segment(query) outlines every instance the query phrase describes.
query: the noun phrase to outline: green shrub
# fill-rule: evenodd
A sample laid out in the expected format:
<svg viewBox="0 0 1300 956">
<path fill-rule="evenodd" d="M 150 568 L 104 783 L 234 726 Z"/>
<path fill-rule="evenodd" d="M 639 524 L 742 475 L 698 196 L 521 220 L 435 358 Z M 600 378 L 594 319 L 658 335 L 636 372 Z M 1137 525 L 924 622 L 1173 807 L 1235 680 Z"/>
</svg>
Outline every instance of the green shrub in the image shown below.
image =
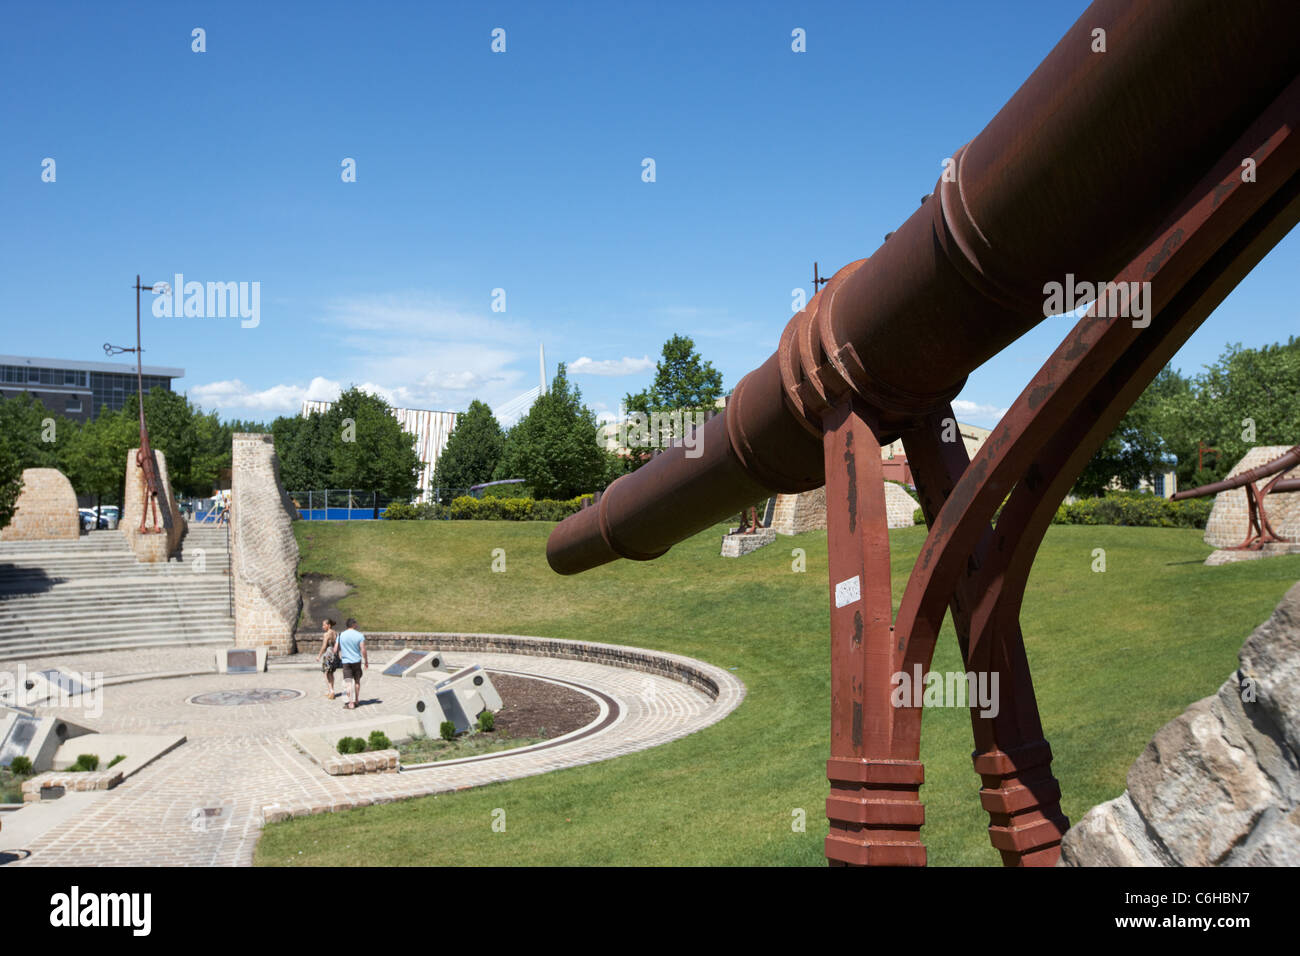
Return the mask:
<svg viewBox="0 0 1300 956">
<path fill-rule="evenodd" d="M 80 754 L 74 764 L 68 768 L 68 772 L 92 772 L 98 769 L 99 757 L 93 754 Z"/>
<path fill-rule="evenodd" d="M 442 510 L 436 502 L 412 503 L 394 502 L 387 507 L 382 516 L 386 520 L 428 520 L 442 517 Z"/>
<path fill-rule="evenodd" d="M 1194 499 L 1175 501 L 1150 493 L 1136 492 L 1110 492 L 1100 498 L 1085 498 L 1059 506 L 1053 519 L 1055 523 L 1070 524 L 1157 527 L 1205 528 L 1213 502 L 1212 498 Z"/>
<path fill-rule="evenodd" d="M 120 754 L 114 757 L 106 766 L 106 769 L 112 768 L 112 767 L 126 759 L 126 755 Z"/>
<path fill-rule="evenodd" d="M 336 748 L 340 754 L 356 754 L 363 753 L 366 748 L 366 742 L 361 738 L 357 737 L 345 736 L 338 741 Z"/>
<path fill-rule="evenodd" d="M 924 513 L 922 508 L 918 507 L 913 511 L 913 517 L 914 525 L 924 525 L 925 523 Z"/>
<path fill-rule="evenodd" d="M 9 770 L 16 776 L 27 776 L 32 774 L 32 764 L 30 759 L 25 756 L 15 756 L 12 760 L 9 766 Z"/>
<path fill-rule="evenodd" d="M 452 520 L 529 520 L 558 521 L 578 511 L 583 499 L 591 496 L 581 496 L 568 500 L 513 498 L 495 496 L 479 499 L 462 495 L 451 502 L 446 513 Z"/>
<path fill-rule="evenodd" d="M 456 734 L 455 724 L 451 721 L 443 721 L 440 725 L 440 735 L 443 740 L 450 741 L 454 739 Z"/>
<path fill-rule="evenodd" d="M 495 723 L 494 714 L 489 710 L 485 710 L 478 716 L 478 729 L 482 732 L 493 732 Z"/>
<path fill-rule="evenodd" d="M 368 748 L 371 750 L 382 750 L 392 748 L 392 743 L 385 733 L 376 729 L 370 733 L 368 741 Z"/>
</svg>

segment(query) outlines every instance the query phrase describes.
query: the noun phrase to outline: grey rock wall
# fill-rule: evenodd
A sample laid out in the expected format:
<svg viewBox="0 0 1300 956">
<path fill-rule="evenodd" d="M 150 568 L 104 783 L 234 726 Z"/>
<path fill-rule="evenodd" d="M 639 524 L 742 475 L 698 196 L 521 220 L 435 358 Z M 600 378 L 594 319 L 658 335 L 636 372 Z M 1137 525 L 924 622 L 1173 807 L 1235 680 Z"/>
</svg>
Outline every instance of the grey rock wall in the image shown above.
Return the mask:
<svg viewBox="0 0 1300 956">
<path fill-rule="evenodd" d="M 1291 587 L 1270 618 L 1254 631 L 1239 652 L 1240 670 L 1225 681 L 1216 694 L 1196 702 L 1157 733 L 1128 772 L 1126 793 L 1089 811 L 1063 838 L 1060 866 L 1300 866 L 1300 633 L 1300 584 Z"/>
</svg>

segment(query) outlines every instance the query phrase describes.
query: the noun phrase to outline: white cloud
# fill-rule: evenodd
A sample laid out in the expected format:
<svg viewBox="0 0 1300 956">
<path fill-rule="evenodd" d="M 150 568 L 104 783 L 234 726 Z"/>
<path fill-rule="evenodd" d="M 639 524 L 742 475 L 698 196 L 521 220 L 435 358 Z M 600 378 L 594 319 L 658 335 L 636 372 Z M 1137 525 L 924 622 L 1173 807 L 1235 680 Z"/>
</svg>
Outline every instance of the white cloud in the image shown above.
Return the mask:
<svg viewBox="0 0 1300 956">
<path fill-rule="evenodd" d="M 517 344 L 536 340 L 524 323 L 487 312 L 469 312 L 418 292 L 342 299 L 328 305 L 322 320 L 349 359 L 348 376 L 332 369 L 332 373 L 346 380 L 366 379 L 376 392 L 400 407 L 443 409 L 465 407 L 472 398 L 481 398 L 491 405 L 507 401 L 526 388 L 531 378 L 514 366 L 530 367 L 535 361 L 531 348 Z"/>
<path fill-rule="evenodd" d="M 984 427 L 991 427 L 1007 413 L 1008 408 L 966 400 L 958 399 L 952 402 L 953 410 L 960 420 Z"/>
<path fill-rule="evenodd" d="M 262 390 L 253 389 L 239 379 L 221 381 L 189 387 L 187 395 L 205 409 L 218 409 L 227 415 L 233 409 L 258 413 L 289 414 L 299 412 L 304 399 L 331 400 L 337 397 L 339 390 L 337 383 L 330 383 L 322 378 L 315 378 L 307 388 L 300 385 L 278 384 Z"/>
<path fill-rule="evenodd" d="M 582 374 L 602 376 L 621 376 L 642 372 L 654 367 L 654 363 L 647 355 L 639 359 L 629 357 L 613 360 L 595 360 L 583 355 L 568 365 L 566 370 L 575 375 Z"/>
<path fill-rule="evenodd" d="M 481 312 L 467 311 L 420 293 L 397 293 L 378 296 L 351 297 L 330 302 L 317 317 L 317 335 L 332 357 L 327 368 L 305 370 L 319 373 L 306 384 L 289 382 L 258 389 L 238 379 L 191 386 L 188 394 L 206 408 L 218 407 L 225 416 L 297 414 L 304 399 L 331 401 L 352 383 L 398 407 L 453 410 L 465 408 L 471 399 L 479 398 L 494 408 L 511 401 L 536 383 L 536 335 L 522 322 L 489 312 L 486 300 Z"/>
<path fill-rule="evenodd" d="M 220 381 L 191 387 L 186 394 L 205 409 L 219 409 L 224 412 L 230 409 L 284 415 L 299 413 L 304 401 L 335 401 L 343 389 L 339 382 L 317 376 L 306 386 L 295 384 L 278 384 L 262 390 L 253 389 L 240 379 Z M 362 391 L 379 396 L 391 404 L 400 407 L 410 407 L 409 402 L 417 393 L 402 386 L 391 388 L 368 382 L 357 385 Z"/>
</svg>

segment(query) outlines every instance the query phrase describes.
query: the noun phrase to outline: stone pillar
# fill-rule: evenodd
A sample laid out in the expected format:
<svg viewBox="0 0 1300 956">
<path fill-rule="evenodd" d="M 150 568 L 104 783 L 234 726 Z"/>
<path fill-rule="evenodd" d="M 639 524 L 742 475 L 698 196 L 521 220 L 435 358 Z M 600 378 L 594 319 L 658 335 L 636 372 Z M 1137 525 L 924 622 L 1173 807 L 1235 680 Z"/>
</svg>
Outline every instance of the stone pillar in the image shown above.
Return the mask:
<svg viewBox="0 0 1300 956">
<path fill-rule="evenodd" d="M 81 535 L 80 520 L 75 493 L 68 479 L 58 469 L 44 468 L 30 468 L 22 471 L 23 483 L 10 524 L 0 531 L 0 541 L 19 541 L 75 539 Z"/>
<path fill-rule="evenodd" d="M 144 525 L 151 530 L 155 526 L 152 506 L 145 505 L 143 473 L 136 461 L 137 449 L 131 449 L 127 455 L 123 505 L 119 520 L 119 528 L 139 561 L 150 563 L 164 563 L 177 551 L 186 529 L 186 523 L 179 511 L 172 492 L 164 453 L 155 449 L 153 452 L 158 479 L 157 526 L 163 530 L 158 533 L 140 533 L 142 507 L 148 507 Z"/>
<path fill-rule="evenodd" d="M 231 563 L 234 590 L 236 647 L 265 647 L 272 656 L 296 653 L 294 633 L 302 601 L 297 580 L 298 550 L 291 524 L 297 514 L 280 481 L 280 467 L 270 434 L 236 433 L 233 437 L 231 503 L 230 509 Z"/>
</svg>

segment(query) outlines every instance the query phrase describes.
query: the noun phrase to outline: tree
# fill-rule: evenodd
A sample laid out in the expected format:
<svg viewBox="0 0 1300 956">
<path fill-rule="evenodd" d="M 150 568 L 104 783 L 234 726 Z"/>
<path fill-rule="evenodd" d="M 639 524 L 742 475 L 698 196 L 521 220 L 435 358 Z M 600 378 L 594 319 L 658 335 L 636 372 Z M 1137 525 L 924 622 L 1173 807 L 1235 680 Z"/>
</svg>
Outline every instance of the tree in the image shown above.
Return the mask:
<svg viewBox="0 0 1300 956">
<path fill-rule="evenodd" d="M 98 507 L 106 501 L 122 505 L 126 461 L 129 450 L 138 444 L 139 437 L 137 419 L 118 412 L 103 411 L 98 418 L 80 425 L 71 436 L 63 452 L 62 468 L 78 494 L 95 495 Z"/>
<path fill-rule="evenodd" d="M 465 414 L 459 417 L 446 445 L 436 464 L 433 480 L 435 488 L 451 490 L 464 489 L 492 479 L 504 449 L 505 436 L 490 408 L 483 402 L 474 399 Z"/>
<path fill-rule="evenodd" d="M 232 435 L 237 431 L 266 431 L 265 426 L 258 423 L 235 421 L 224 423 L 219 421 L 216 411 L 205 413 L 185 396 L 168 390 L 156 388 L 144 395 L 145 414 L 151 446 L 165 455 L 170 484 L 181 494 L 188 496 L 206 496 L 212 493 L 223 470 L 232 466 Z M 99 421 L 110 415 L 120 417 L 119 427 L 129 431 L 132 437 L 128 449 L 137 446 L 139 441 L 137 396 L 131 393 L 118 413 L 101 413 Z"/>
<path fill-rule="evenodd" d="M 281 477 L 287 491 L 292 493 L 329 488 L 331 475 L 331 436 L 328 432 L 329 424 L 322 412 L 314 412 L 307 416 L 286 416 L 276 419 L 271 427 L 275 449 L 281 465 Z"/>
<path fill-rule="evenodd" d="M 77 429 L 77 423 L 51 411 L 39 400 L 26 391 L 10 398 L 0 399 L 0 432 L 8 441 L 10 452 L 18 462 L 20 470 L 28 468 L 59 468 L 61 447 Z"/>
<path fill-rule="evenodd" d="M 1259 445 L 1292 445 L 1300 443 L 1300 340 L 1293 337 L 1285 342 L 1247 350 L 1239 344 L 1228 345 L 1218 360 L 1193 379 L 1187 392 L 1168 401 L 1163 424 L 1178 461 L 1177 473 L 1181 486 L 1190 487 L 1222 479 L 1250 448 Z M 1197 474 L 1197 441 L 1217 449 L 1219 454 L 1206 457 L 1204 470 Z"/>
<path fill-rule="evenodd" d="M 1175 467 L 1179 487 L 1189 488 L 1219 480 L 1255 445 L 1293 445 L 1300 441 L 1300 340 L 1293 337 L 1285 342 L 1247 350 L 1239 344 L 1229 345 L 1217 361 L 1190 379 L 1169 367 L 1163 369 L 1086 468 L 1075 488 L 1076 494 L 1099 494 L 1113 476 L 1126 485 Z M 1198 470 L 1198 444 L 1203 443 L 1218 453 L 1205 456 L 1202 470 Z"/>
<path fill-rule="evenodd" d="M 582 403 L 580 389 L 575 385 L 570 388 L 564 363 L 560 363 L 549 391 L 539 396 L 528 413 L 507 434 L 501 459 L 495 473 L 497 479 L 523 478 L 537 498 L 569 498 L 604 487 L 609 470 L 608 455 L 598 443 L 595 414 Z"/>
<path fill-rule="evenodd" d="M 648 418 L 656 413 L 690 414 L 701 413 L 711 416 L 717 400 L 722 394 L 722 375 L 696 352 L 693 340 L 687 336 L 675 335 L 664 344 L 661 360 L 657 363 L 655 377 L 649 388 L 638 393 L 625 395 L 624 405 L 628 414 L 642 413 Z M 675 418 L 671 434 L 649 435 L 651 442 L 661 446 L 683 436 L 679 430 L 685 428 L 685 422 Z M 649 460 L 650 455 L 637 452 L 635 447 L 626 465 L 633 471 Z"/>
<path fill-rule="evenodd" d="M 343 392 L 324 416 L 324 423 L 314 436 L 319 443 L 315 450 L 328 447 L 330 464 L 329 487 L 380 492 L 393 498 L 410 500 L 418 493 L 418 475 L 421 463 L 414 449 L 414 435 L 404 432 L 387 402 L 354 386 Z"/>
<path fill-rule="evenodd" d="M 0 432 L 0 528 L 7 526 L 12 519 L 16 507 L 16 503 L 22 489 L 22 467 L 17 455 L 11 448 L 4 434 Z"/>
<path fill-rule="evenodd" d="M 1128 411 L 1115 430 L 1096 452 L 1076 481 L 1073 494 L 1084 497 L 1100 497 L 1115 479 L 1124 488 L 1136 488 L 1144 480 L 1152 483 L 1174 465 L 1174 457 L 1162 437 L 1165 400 L 1185 387 L 1187 381 L 1169 367 L 1162 371 Z"/>
</svg>

